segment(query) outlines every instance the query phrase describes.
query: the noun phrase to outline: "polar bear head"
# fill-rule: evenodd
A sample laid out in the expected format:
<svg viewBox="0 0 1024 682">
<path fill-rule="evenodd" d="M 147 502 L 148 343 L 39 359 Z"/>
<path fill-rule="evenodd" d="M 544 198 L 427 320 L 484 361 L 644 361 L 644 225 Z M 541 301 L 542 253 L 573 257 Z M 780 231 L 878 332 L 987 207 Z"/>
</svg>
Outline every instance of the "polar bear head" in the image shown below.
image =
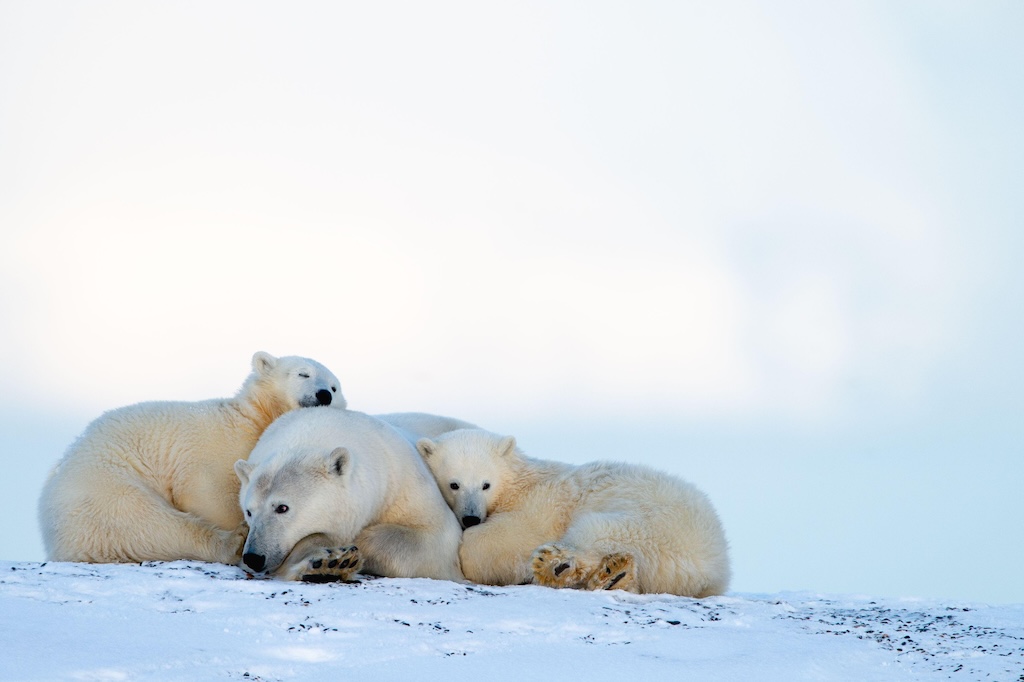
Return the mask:
<svg viewBox="0 0 1024 682">
<path fill-rule="evenodd" d="M 336 501 L 344 497 L 343 480 L 348 473 L 349 453 L 345 448 L 339 447 L 326 453 L 308 453 L 300 457 L 287 457 L 287 467 L 268 465 L 255 467 L 246 460 L 238 460 L 234 468 L 241 482 L 240 501 L 250 529 L 243 550 L 243 564 L 255 573 L 272 573 L 282 565 L 295 547 L 315 536 L 323 536 L 325 547 L 340 543 L 329 538 L 327 531 L 334 528 L 328 520 L 337 512 Z"/>
<path fill-rule="evenodd" d="M 325 366 L 311 359 L 297 356 L 276 357 L 261 351 L 254 354 L 252 360 L 253 371 L 242 390 L 241 395 L 253 401 L 276 401 L 282 404 L 283 412 L 301 407 L 324 406 L 330 405 L 344 409 L 347 405 L 340 389 L 340 382 Z"/>
<path fill-rule="evenodd" d="M 516 440 L 510 436 L 503 437 L 480 429 L 461 429 L 444 434 L 434 440 L 424 438 L 417 441 L 417 449 L 436 479 L 443 497 L 455 514 L 464 529 L 485 522 L 499 492 L 506 489 L 505 482 L 510 477 L 509 461 L 516 456 Z"/>
<path fill-rule="evenodd" d="M 246 460 L 238 460 L 233 467 L 240 481 L 239 500 L 249 531 L 243 550 L 243 564 L 254 573 L 273 573 L 284 565 L 291 554 L 311 545 L 335 547 L 351 544 L 360 530 L 379 514 L 384 498 L 390 456 L 380 444 L 380 436 L 366 423 L 374 421 L 360 413 L 329 409 L 294 410 L 278 418 L 263 434 Z M 396 439 L 415 457 L 408 442 L 395 434 Z"/>
</svg>

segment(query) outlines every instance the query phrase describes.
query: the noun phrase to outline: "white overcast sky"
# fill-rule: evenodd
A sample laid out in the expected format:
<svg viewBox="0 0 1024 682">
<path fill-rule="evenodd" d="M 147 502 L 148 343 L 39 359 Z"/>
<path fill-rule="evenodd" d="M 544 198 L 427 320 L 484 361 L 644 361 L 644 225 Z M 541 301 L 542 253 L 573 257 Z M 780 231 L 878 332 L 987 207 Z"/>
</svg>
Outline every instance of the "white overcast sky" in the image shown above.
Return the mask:
<svg viewBox="0 0 1024 682">
<path fill-rule="evenodd" d="M 1022 382 L 1024 214 L 1024 6 L 1018 2 L 214 3 L 0 1 L 0 329 L 4 490 L 22 519 L 2 531 L 9 559 L 41 559 L 34 509 L 44 473 L 87 422 L 106 409 L 142 400 L 215 397 L 236 391 L 256 350 L 313 356 L 336 371 L 352 408 L 373 412 L 419 410 L 455 415 L 516 436 L 532 455 L 581 461 L 601 457 L 642 461 L 692 479 L 717 501 L 734 547 L 737 590 L 800 589 L 1024 601 L 1018 568 L 1024 561 Z"/>
</svg>

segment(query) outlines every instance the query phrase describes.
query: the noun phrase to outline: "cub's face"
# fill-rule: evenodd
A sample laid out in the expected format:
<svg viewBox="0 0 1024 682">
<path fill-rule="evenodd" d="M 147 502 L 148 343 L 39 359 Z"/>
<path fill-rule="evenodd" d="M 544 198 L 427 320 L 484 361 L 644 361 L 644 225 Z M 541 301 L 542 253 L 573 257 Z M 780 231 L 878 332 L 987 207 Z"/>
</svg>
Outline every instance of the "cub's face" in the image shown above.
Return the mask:
<svg viewBox="0 0 1024 682">
<path fill-rule="evenodd" d="M 341 408 L 346 408 L 346 402 L 341 392 L 339 381 L 325 366 L 311 359 L 297 356 L 288 356 L 277 358 L 266 353 L 260 352 L 253 356 L 253 368 L 263 380 L 274 386 L 282 397 L 294 408 L 332 405 Z"/>
<path fill-rule="evenodd" d="M 498 449 L 501 443 L 496 443 L 493 434 L 476 430 L 462 430 L 441 436 L 436 442 L 425 438 L 416 443 L 418 450 L 432 472 L 446 502 L 455 514 L 463 529 L 483 523 L 493 508 L 497 492 L 504 478 L 503 453 Z"/>
</svg>

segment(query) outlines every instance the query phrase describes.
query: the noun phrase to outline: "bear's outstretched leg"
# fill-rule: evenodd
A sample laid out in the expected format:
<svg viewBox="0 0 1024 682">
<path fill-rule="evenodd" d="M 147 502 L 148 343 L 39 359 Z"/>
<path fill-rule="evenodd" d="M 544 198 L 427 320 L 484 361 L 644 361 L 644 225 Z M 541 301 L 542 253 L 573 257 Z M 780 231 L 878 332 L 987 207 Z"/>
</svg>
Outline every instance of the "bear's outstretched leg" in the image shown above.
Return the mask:
<svg viewBox="0 0 1024 682">
<path fill-rule="evenodd" d="M 457 581 L 465 581 L 456 559 L 461 535 L 456 524 L 451 524 L 446 530 L 429 526 L 414 527 L 395 523 L 380 523 L 366 526 L 354 540 L 362 550 L 364 558 L 363 570 L 365 574 L 395 577 L 409 577 L 426 576 Z M 437 550 L 447 548 L 447 552 Z"/>
<path fill-rule="evenodd" d="M 248 528 L 243 524 L 231 530 L 221 529 L 193 514 L 175 509 L 161 496 L 146 486 L 108 470 L 98 473 L 87 471 L 77 477 L 75 488 L 63 480 L 51 480 L 44 490 L 40 513 L 48 558 L 59 561 L 116 562 L 166 561 L 185 559 L 238 565 Z"/>
</svg>

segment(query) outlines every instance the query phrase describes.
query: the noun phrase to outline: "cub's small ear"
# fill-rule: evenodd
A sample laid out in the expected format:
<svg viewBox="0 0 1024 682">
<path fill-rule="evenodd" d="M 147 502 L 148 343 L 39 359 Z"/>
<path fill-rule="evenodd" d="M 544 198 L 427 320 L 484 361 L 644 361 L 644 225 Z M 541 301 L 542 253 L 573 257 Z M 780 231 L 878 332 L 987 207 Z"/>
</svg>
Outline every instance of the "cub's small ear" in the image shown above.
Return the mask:
<svg viewBox="0 0 1024 682">
<path fill-rule="evenodd" d="M 243 459 L 239 459 L 234 464 L 234 470 L 243 487 L 248 484 L 253 467 L 251 463 Z"/>
<path fill-rule="evenodd" d="M 343 447 L 336 447 L 328 456 L 328 474 L 341 476 L 348 470 L 350 459 L 349 451 Z"/>
<path fill-rule="evenodd" d="M 498 449 L 499 455 L 504 457 L 512 455 L 514 453 L 516 446 L 516 439 L 512 436 L 507 436 L 502 438 L 498 445 Z"/>
<path fill-rule="evenodd" d="M 434 454 L 436 450 L 436 444 L 428 438 L 422 438 L 417 441 L 416 446 L 422 458 L 426 460 Z"/>
<path fill-rule="evenodd" d="M 277 365 L 278 359 L 271 354 L 261 351 L 257 351 L 252 358 L 252 369 L 261 375 L 266 375 Z"/>
</svg>

